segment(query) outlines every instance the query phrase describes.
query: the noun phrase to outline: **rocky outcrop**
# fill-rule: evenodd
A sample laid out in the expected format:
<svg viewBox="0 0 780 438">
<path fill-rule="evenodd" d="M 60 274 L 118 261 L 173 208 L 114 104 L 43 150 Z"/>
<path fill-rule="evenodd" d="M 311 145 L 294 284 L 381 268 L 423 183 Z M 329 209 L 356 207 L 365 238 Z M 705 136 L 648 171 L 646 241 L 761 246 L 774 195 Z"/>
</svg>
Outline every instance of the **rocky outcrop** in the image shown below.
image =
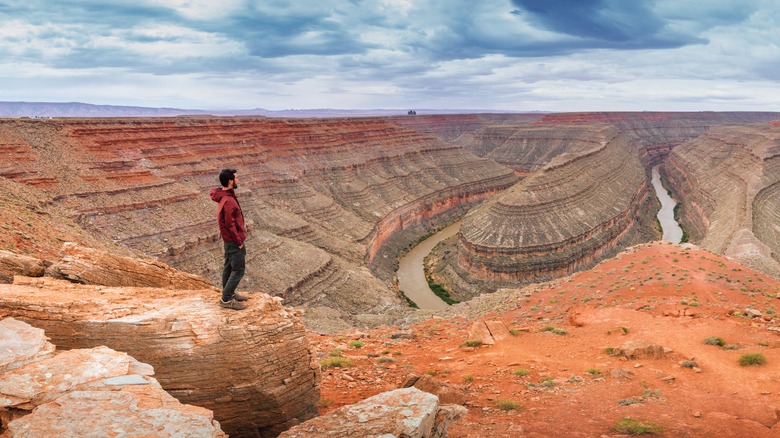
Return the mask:
<svg viewBox="0 0 780 438">
<path fill-rule="evenodd" d="M 48 272 L 52 277 L 65 279 L 73 282 L 96 285 L 115 286 L 155 287 L 169 289 L 206 289 L 212 287 L 211 283 L 201 277 L 176 270 L 161 262 L 150 260 L 144 260 L 120 256 L 104 251 L 83 247 L 69 241 L 63 246 L 61 259 L 48 268 Z"/>
<path fill-rule="evenodd" d="M 14 275 L 19 275 L 31 277 L 38 277 L 43 276 L 46 268 L 43 261 L 34 257 L 26 256 L 4 250 L 0 250 L 0 283 L 12 283 Z"/>
<path fill-rule="evenodd" d="M 486 284 L 521 283 L 562 276 L 595 263 L 599 259 L 647 237 L 653 203 L 644 169 L 630 143 L 613 128 L 601 126 L 590 128 L 601 137 L 591 149 L 575 155 L 567 154 L 559 155 L 544 167 L 515 186 L 470 212 L 463 220 L 458 242 L 456 259 L 450 260 L 454 272 L 471 282 L 482 281 Z"/>
<path fill-rule="evenodd" d="M 775 274 L 779 274 L 780 235 L 777 230 L 780 217 L 780 202 L 776 195 L 780 190 L 780 128 L 768 125 L 756 126 L 727 126 L 717 127 L 701 137 L 677 147 L 670 155 L 663 168 L 673 191 L 682 199 L 681 218 L 684 229 L 692 241 L 709 250 L 734 257 L 751 266 Z"/>
<path fill-rule="evenodd" d="M 456 405 L 440 406 L 438 397 L 412 387 L 382 393 L 354 404 L 340 408 L 297 426 L 281 434 L 280 438 L 359 437 L 434 438 L 442 438 L 447 436 L 447 430 L 450 423 L 466 414 L 466 408 Z"/>
<path fill-rule="evenodd" d="M 269 436 L 316 415 L 316 403 L 319 397 L 317 364 L 312 362 L 304 328 L 296 312 L 283 308 L 278 299 L 259 293 L 250 293 L 249 309 L 238 312 L 217 307 L 218 292 L 212 290 L 176 290 L 153 288 L 121 288 L 76 284 L 54 279 L 15 277 L 15 284 L 4 286 L 0 298 L 0 317 L 13 317 L 44 329 L 54 344 L 63 349 L 80 349 L 107 346 L 115 350 L 124 351 L 141 361 L 154 366 L 157 380 L 168 392 L 182 402 L 206 408 L 212 411 L 224 430 L 232 436 Z M 83 403 L 97 403 L 101 401 L 87 397 Z"/>
<path fill-rule="evenodd" d="M 152 436 L 169 437 L 182 436 L 223 437 L 225 436 L 210 410 L 190 405 L 184 405 L 165 392 L 153 377 L 154 371 L 150 366 L 139 362 L 126 354 L 104 347 L 77 349 L 55 353 L 53 345 L 47 341 L 43 331 L 13 318 L 0 319 L 0 436 L 9 437 L 92 436 L 110 436 L 121 433 L 130 436 Z"/>
</svg>

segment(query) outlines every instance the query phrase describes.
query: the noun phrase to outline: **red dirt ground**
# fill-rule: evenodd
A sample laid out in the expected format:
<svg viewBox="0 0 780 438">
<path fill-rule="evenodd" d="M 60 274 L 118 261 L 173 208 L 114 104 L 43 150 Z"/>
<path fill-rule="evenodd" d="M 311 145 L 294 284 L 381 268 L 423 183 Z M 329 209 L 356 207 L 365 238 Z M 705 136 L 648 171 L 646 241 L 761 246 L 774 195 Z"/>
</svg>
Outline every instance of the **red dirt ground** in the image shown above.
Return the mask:
<svg viewBox="0 0 780 438">
<path fill-rule="evenodd" d="M 323 369 L 321 413 L 400 386 L 408 374 L 428 374 L 466 391 L 468 414 L 450 427 L 450 437 L 565 437 L 620 436 L 611 426 L 624 417 L 655 423 L 663 429 L 662 436 L 687 437 L 780 437 L 780 342 L 777 313 L 779 281 L 704 250 L 658 242 L 636 247 L 591 269 L 554 282 L 518 290 L 511 309 L 481 319 L 499 319 L 518 334 L 495 344 L 473 348 L 462 345 L 473 322 L 463 317 L 434 318 L 412 326 L 413 339 L 390 339 L 399 327 L 327 335 L 311 334 L 313 349 L 324 359 L 336 348 L 341 348 L 354 367 Z M 646 340 L 673 350 L 663 358 L 630 360 L 606 354 L 606 347 L 619 347 L 628 340 Z M 767 363 L 760 366 L 739 366 L 739 358 L 746 353 L 762 353 Z M 738 349 L 726 349 L 704 343 L 704 338 L 718 336 Z M 501 398 L 517 402 L 518 409 L 500 410 L 495 402 Z M 763 316 L 753 318 L 743 315 L 746 308 L 759 310 Z M 562 336 L 541 329 L 548 325 L 567 331 Z M 682 361 L 696 361 L 697 370 L 681 366 Z M 360 349 L 348 344 L 356 339 L 365 343 Z M 524 377 L 514 374 L 520 368 L 529 371 Z"/>
</svg>

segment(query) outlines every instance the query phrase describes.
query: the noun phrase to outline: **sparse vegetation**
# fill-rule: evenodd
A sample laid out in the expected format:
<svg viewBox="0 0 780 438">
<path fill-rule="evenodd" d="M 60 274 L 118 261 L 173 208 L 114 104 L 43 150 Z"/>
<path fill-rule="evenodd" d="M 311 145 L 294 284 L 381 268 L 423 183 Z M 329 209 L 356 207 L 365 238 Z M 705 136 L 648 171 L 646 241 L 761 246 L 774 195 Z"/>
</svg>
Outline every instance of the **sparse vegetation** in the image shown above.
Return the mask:
<svg viewBox="0 0 780 438">
<path fill-rule="evenodd" d="M 391 363 L 396 361 L 390 357 L 384 356 L 383 357 L 379 357 L 377 360 L 378 363 L 383 363 L 381 364 L 387 363 Z"/>
<path fill-rule="evenodd" d="M 339 348 L 335 348 L 329 352 L 329 356 L 332 357 L 343 357 L 343 349 Z"/>
<path fill-rule="evenodd" d="M 541 329 L 542 332 L 550 332 L 559 335 L 566 335 L 569 333 L 565 330 L 560 328 L 558 328 L 551 326 L 546 326 Z"/>
<path fill-rule="evenodd" d="M 514 336 L 518 336 L 520 332 L 519 331 L 519 330 L 513 328 L 508 330 L 510 334 L 510 335 Z"/>
<path fill-rule="evenodd" d="M 346 357 L 330 357 L 320 361 L 320 366 L 321 364 L 322 369 L 335 368 L 345 368 L 352 367 L 353 365 L 350 359 Z"/>
<path fill-rule="evenodd" d="M 741 348 L 741 346 L 737 344 L 728 344 L 721 347 L 725 350 L 737 350 Z"/>
<path fill-rule="evenodd" d="M 645 422 L 626 417 L 614 423 L 612 427 L 613 431 L 630 435 L 659 434 L 663 432 L 662 428 L 656 424 L 651 422 Z"/>
<path fill-rule="evenodd" d="M 764 355 L 760 353 L 746 353 L 740 357 L 739 362 L 740 365 L 743 366 L 764 365 L 766 362 Z"/>
<path fill-rule="evenodd" d="M 364 342 L 357 340 L 353 341 L 350 341 L 349 344 L 351 347 L 356 348 L 361 348 L 365 345 Z"/>
<path fill-rule="evenodd" d="M 515 373 L 513 374 L 520 377 L 527 376 L 530 372 L 529 370 L 522 368 L 518 368 L 520 369 L 516 369 L 513 373 Z"/>
<path fill-rule="evenodd" d="M 513 400 L 509 399 L 504 399 L 502 398 L 495 401 L 497 407 L 503 411 L 516 410 L 521 410 L 521 405 Z"/>
<path fill-rule="evenodd" d="M 465 382 L 470 383 L 474 381 L 474 376 L 472 375 L 464 375 L 463 378 Z"/>
<path fill-rule="evenodd" d="M 725 345 L 725 341 L 722 338 L 713 336 L 705 339 L 704 342 L 705 344 L 719 346 L 723 347 Z"/>
<path fill-rule="evenodd" d="M 470 339 L 472 340 L 467 340 L 462 344 L 465 345 L 467 347 L 478 347 L 482 345 L 482 341 L 477 339 Z"/>
<path fill-rule="evenodd" d="M 696 368 L 698 367 L 698 363 L 694 361 L 688 360 L 687 361 L 683 361 L 680 365 L 685 368 Z"/>
<path fill-rule="evenodd" d="M 586 372 L 592 376 L 597 377 L 601 376 L 603 373 L 599 370 L 596 368 L 591 368 L 586 370 Z"/>
</svg>

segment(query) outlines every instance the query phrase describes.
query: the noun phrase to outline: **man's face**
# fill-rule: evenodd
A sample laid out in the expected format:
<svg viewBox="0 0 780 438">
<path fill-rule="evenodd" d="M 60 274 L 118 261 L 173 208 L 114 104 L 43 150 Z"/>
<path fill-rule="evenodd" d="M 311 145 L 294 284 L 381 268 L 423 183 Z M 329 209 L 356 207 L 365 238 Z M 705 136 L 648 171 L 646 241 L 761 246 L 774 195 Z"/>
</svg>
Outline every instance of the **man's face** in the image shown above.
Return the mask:
<svg viewBox="0 0 780 438">
<path fill-rule="evenodd" d="M 236 175 L 234 175 L 234 179 L 232 181 L 233 183 L 232 188 L 234 189 L 238 188 L 238 176 Z"/>
</svg>

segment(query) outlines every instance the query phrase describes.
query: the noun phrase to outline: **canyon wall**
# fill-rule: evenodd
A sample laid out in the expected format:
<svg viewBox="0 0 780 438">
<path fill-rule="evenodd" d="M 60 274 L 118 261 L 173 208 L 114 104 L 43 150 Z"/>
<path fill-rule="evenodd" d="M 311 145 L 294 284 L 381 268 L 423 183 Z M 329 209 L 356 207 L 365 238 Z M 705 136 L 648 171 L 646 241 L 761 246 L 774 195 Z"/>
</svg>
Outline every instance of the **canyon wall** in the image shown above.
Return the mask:
<svg viewBox="0 0 780 438">
<path fill-rule="evenodd" d="M 649 225 L 656 202 L 650 191 L 646 173 L 632 144 L 616 128 L 605 125 L 595 125 L 579 131 L 571 128 L 542 128 L 529 131 L 528 137 L 540 136 L 548 140 L 546 145 L 577 143 L 550 160 L 541 168 L 510 189 L 469 212 L 464 218 L 455 251 L 448 261 L 447 269 L 438 268 L 440 272 L 448 271 L 448 282 L 464 298 L 500 284 L 513 284 L 544 280 L 565 275 L 593 264 L 600 259 L 631 244 L 654 237 L 657 232 Z M 526 153 L 535 149 L 533 140 L 529 148 L 524 148 L 522 140 L 512 148 L 517 154 L 516 161 L 531 170 L 536 164 L 529 165 Z M 482 287 L 470 288 L 464 283 L 480 283 Z"/>
<path fill-rule="evenodd" d="M 216 205 L 208 197 L 209 189 L 218 185 L 217 172 L 226 166 L 239 169 L 241 184 L 237 194 L 249 226 L 247 274 L 240 287 L 258 289 L 284 298 L 286 303 L 311 308 L 306 321 L 321 311 L 330 315 L 330 329 L 375 322 L 375 315 L 406 311 L 405 302 L 389 287 L 396 251 L 417 239 L 424 228 L 463 212 L 467 207 L 516 182 L 512 170 L 434 137 L 401 127 L 384 118 L 322 119 L 206 118 L 186 117 L 161 119 L 0 120 L 0 175 L 7 184 L 22 186 L 32 199 L 41 199 L 45 213 L 56 210 L 58 222 L 78 224 L 73 237 L 80 243 L 90 238 L 104 243 L 103 248 L 154 258 L 191 273 L 202 275 L 216 284 L 222 267 L 222 247 L 215 221 Z M 30 244 L 30 254 L 48 257 L 63 242 L 53 242 L 45 248 Z M 381 281 L 365 267 L 368 261 L 380 273 Z"/>
<path fill-rule="evenodd" d="M 778 227 L 780 216 L 780 203 L 777 196 L 780 185 L 780 128 L 766 124 L 747 126 L 718 126 L 696 139 L 678 146 L 669 156 L 663 168 L 673 191 L 682 199 L 681 220 L 684 228 L 694 242 L 712 251 L 737 258 L 744 263 L 776 275 L 780 273 L 780 267 L 777 263 L 780 252 L 780 233 Z"/>
</svg>

